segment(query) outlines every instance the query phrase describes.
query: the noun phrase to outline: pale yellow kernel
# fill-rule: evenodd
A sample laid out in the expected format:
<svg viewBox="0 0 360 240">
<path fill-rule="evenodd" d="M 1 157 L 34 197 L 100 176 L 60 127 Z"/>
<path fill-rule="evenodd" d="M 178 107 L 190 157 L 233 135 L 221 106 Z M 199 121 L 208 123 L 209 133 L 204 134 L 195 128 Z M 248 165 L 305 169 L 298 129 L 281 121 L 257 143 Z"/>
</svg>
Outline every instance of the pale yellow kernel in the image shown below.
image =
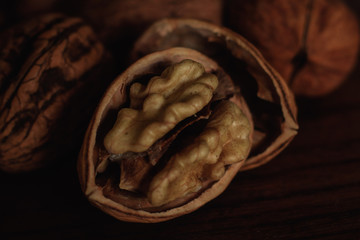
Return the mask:
<svg viewBox="0 0 360 240">
<path fill-rule="evenodd" d="M 218 104 L 203 131 L 190 145 L 170 159 L 167 166 L 154 177 L 149 188 L 149 200 L 155 206 L 163 205 L 174 200 L 185 196 L 202 188 L 202 179 L 217 181 L 225 174 L 226 165 L 244 161 L 249 152 L 250 146 L 249 134 L 250 124 L 247 120 L 244 121 L 245 116 L 241 111 L 234 103 L 227 101 L 223 101 Z M 152 200 L 153 192 L 161 192 L 162 199 L 156 201 Z M 160 188 L 158 182 L 164 181 L 165 178 L 168 182 L 168 188 Z M 178 171 L 181 167 L 182 171 Z"/>
<path fill-rule="evenodd" d="M 185 60 L 168 68 L 160 76 L 153 77 L 146 86 L 139 83 L 134 83 L 130 88 L 130 110 L 119 110 L 118 118 L 113 127 L 105 137 L 104 144 L 109 153 L 114 154 L 121 154 L 129 151 L 134 152 L 142 152 L 146 150 L 159 139 L 174 128 L 176 124 L 198 112 L 207 105 L 210 101 L 218 84 L 218 81 L 215 75 L 205 73 L 204 67 L 200 64 L 191 60 Z M 128 111 L 130 114 L 123 114 Z"/>
<path fill-rule="evenodd" d="M 214 164 L 211 172 L 211 179 L 215 180 L 219 180 L 225 173 L 225 168 L 223 163 L 221 162 Z"/>
<path fill-rule="evenodd" d="M 159 110 L 165 104 L 165 100 L 163 96 L 159 94 L 151 94 L 153 95 L 149 95 L 144 101 L 143 106 L 143 111 L 146 112 L 155 112 Z"/>
</svg>

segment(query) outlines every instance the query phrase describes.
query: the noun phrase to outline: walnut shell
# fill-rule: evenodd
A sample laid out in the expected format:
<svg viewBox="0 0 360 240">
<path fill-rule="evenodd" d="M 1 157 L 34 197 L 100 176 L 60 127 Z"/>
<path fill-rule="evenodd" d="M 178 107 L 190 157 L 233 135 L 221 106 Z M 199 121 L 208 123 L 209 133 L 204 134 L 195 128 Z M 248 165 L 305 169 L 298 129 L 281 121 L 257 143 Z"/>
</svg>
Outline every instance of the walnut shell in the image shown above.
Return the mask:
<svg viewBox="0 0 360 240">
<path fill-rule="evenodd" d="M 155 187 L 155 190 L 149 193 L 154 202 L 150 202 L 139 193 L 132 193 L 118 187 L 118 173 L 114 173 L 114 167 L 108 162 L 104 168 L 104 158 L 108 158 L 109 154 L 103 146 L 105 135 L 111 128 L 116 116 L 116 112 L 128 105 L 128 87 L 134 82 L 142 81 L 145 76 L 162 71 L 165 67 L 186 59 L 190 59 L 202 64 L 207 72 L 212 72 L 219 77 L 220 84 L 225 84 L 224 88 L 220 88 L 221 94 L 214 95 L 222 99 L 227 90 L 227 76 L 215 62 L 195 50 L 183 48 L 172 48 L 167 50 L 155 52 L 140 59 L 119 76 L 115 80 L 108 89 L 100 103 L 91 121 L 79 156 L 78 169 L 82 189 L 90 202 L 107 213 L 121 220 L 140 222 L 160 222 L 191 212 L 203 205 L 223 192 L 243 164 L 246 157 L 250 150 L 252 130 L 251 118 L 250 113 L 241 95 L 231 98 L 234 103 L 241 109 L 249 124 L 245 149 L 242 156 L 238 155 L 227 157 L 228 161 L 224 171 L 216 181 L 205 181 L 201 190 L 187 191 L 185 196 L 174 199 L 170 197 L 166 202 L 158 198 L 156 185 L 164 176 L 168 175 L 169 163 L 165 163 L 166 172 L 159 176 L 155 183 L 151 185 L 150 189 Z M 177 135 L 191 124 L 187 119 L 185 125 L 172 134 Z M 185 157 L 178 157 L 187 160 L 188 148 L 184 148 Z M 227 151 L 231 155 L 234 145 L 230 144 Z M 228 107 L 221 107 L 218 112 L 222 116 L 221 110 Z M 130 158 L 130 154 L 124 154 L 125 159 Z M 141 171 L 147 163 L 140 164 Z M 211 128 L 217 128 L 218 120 Z M 131 165 L 126 171 L 138 166 Z M 184 143 L 192 138 L 185 137 Z M 166 143 L 160 146 L 168 148 Z M 136 157 L 131 161 L 136 164 Z M 177 164 L 175 159 L 171 165 Z M 174 189 L 169 188 L 172 195 Z M 175 191 L 176 196 L 180 193 Z M 224 116 L 224 120 L 229 119 Z M 221 116 L 219 120 L 223 120 Z"/>
<path fill-rule="evenodd" d="M 1 52 L 0 57 L 0 95 L 0 142 L 0 169 L 11 172 L 26 171 L 38 168 L 49 163 L 80 146 L 79 141 L 80 137 L 85 131 L 85 126 L 91 113 L 91 107 L 98 101 L 99 95 L 97 91 L 105 88 L 107 76 L 103 74 L 102 81 L 98 81 L 100 70 L 110 70 L 109 56 L 106 52 L 103 45 L 98 41 L 91 28 L 78 18 L 69 18 L 59 14 L 49 14 L 31 20 L 13 27 L 3 33 L 0 39 Z M 96 88 L 94 82 L 98 80 Z"/>
<path fill-rule="evenodd" d="M 241 89 L 242 93 L 245 98 L 250 109 L 255 126 L 254 141 L 251 153 L 245 164 L 241 169 L 243 170 L 253 168 L 261 165 L 269 161 L 286 147 L 297 133 L 298 128 L 297 117 L 297 109 L 293 95 L 286 83 L 279 74 L 275 71 L 254 46 L 239 35 L 228 29 L 213 24 L 191 19 L 164 19 L 153 24 L 138 40 L 134 45 L 133 58 L 136 59 L 147 54 L 172 47 L 185 47 L 194 49 L 201 52 L 217 62 Z"/>
<path fill-rule="evenodd" d="M 284 78 L 296 95 L 312 97 L 322 96 L 331 92 L 338 88 L 352 70 L 356 63 L 359 49 L 360 38 L 358 21 L 356 17 L 342 1 L 334 0 L 314 0 L 294 1 L 282 0 L 268 1 L 257 0 L 253 1 L 228 1 L 226 9 L 227 15 L 227 25 L 248 39 L 262 52 L 265 57 Z"/>
<path fill-rule="evenodd" d="M 240 36 L 231 31 L 212 24 L 194 20 L 175 20 L 167 19 L 156 23 L 148 29 L 135 45 L 133 56 L 138 60 L 117 78 L 108 89 L 97 109 L 91 121 L 79 156 L 78 169 L 82 189 L 90 202 L 112 216 L 124 221 L 147 222 L 160 222 L 192 212 L 223 192 L 239 170 L 252 168 L 263 164 L 279 153 L 291 140 L 296 135 L 298 127 L 296 118 L 297 114 L 294 97 L 278 73 L 270 66 L 253 46 Z M 105 137 L 114 124 L 118 110 L 132 105 L 126 93 L 132 89 L 132 82 L 143 82 L 145 78 L 157 74 L 170 64 L 177 63 L 184 59 L 191 59 L 202 64 L 208 72 L 214 73 L 219 79 L 219 85 L 213 99 L 228 99 L 242 110 L 249 122 L 250 133 L 248 142 L 251 146 L 250 158 L 245 159 L 250 147 L 243 154 L 229 154 L 228 159 L 232 159 L 223 172 L 221 170 L 214 175 L 219 176 L 218 180 L 203 183 L 197 192 L 187 192 L 183 197 L 179 197 L 179 189 L 190 184 L 187 180 L 178 184 L 170 182 L 166 183 L 167 179 L 177 179 L 178 173 L 172 173 L 171 168 L 177 166 L 176 159 L 192 159 L 186 155 L 173 154 L 171 147 L 167 143 L 169 137 L 161 141 L 160 147 L 150 147 L 148 151 L 152 152 L 163 148 L 170 149 L 169 154 L 164 156 L 165 162 L 159 166 L 161 172 L 154 182 L 148 183 L 148 169 L 151 168 L 152 160 L 142 160 L 147 153 L 121 152 L 120 156 L 114 156 L 103 146 Z M 192 120 L 187 120 L 184 127 L 178 127 L 173 135 L 197 134 L 196 127 L 186 132 L 187 126 L 193 124 Z M 208 110 L 206 108 L 193 116 L 207 118 Z M 197 140 L 197 136 L 180 141 L 180 145 Z M 163 188 L 172 195 L 163 200 Z M 144 197 L 143 190 L 150 190 L 148 198 Z M 199 178 L 195 178 L 192 182 L 196 189 Z M 112 163 L 121 158 L 120 171 L 119 166 Z M 231 146 L 238 151 L 243 145 Z M 191 174 L 185 171 L 184 176 Z M 159 189 L 158 185 L 166 187 Z M 224 106 L 219 109 L 228 109 Z"/>
</svg>

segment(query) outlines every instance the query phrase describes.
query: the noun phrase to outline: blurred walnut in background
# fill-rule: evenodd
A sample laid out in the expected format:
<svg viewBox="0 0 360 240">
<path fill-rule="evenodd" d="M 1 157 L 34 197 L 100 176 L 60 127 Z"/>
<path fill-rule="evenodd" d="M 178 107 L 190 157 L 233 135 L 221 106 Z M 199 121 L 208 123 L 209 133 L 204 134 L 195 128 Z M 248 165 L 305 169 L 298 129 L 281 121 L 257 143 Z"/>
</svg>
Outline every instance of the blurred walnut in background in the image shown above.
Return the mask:
<svg viewBox="0 0 360 240">
<path fill-rule="evenodd" d="M 145 1 L 139 0 L 124 0 L 120 1 L 114 0 L 107 1 L 95 0 L 81 0 L 80 7 L 81 14 L 93 24 L 99 31 L 101 36 L 110 41 L 113 41 L 112 36 L 119 34 L 122 30 L 126 30 L 134 32 L 138 32 L 142 31 L 151 24 L 157 20 L 168 17 L 172 17 L 195 18 L 218 24 L 221 24 L 222 14 L 222 0 L 166 0 L 149 0 Z"/>
<path fill-rule="evenodd" d="M 222 21 L 223 0 L 149 0 L 145 1 L 139 0 L 108 0 L 104 1 L 100 0 L 15 0 L 1 3 L 0 16 L 0 21 L 5 22 L 5 19 L 9 23 L 33 17 L 39 14 L 49 12 L 61 12 L 73 16 L 79 16 L 84 18 L 91 23 L 102 39 L 106 42 L 116 43 L 119 40 L 124 40 L 126 36 L 136 37 L 155 21 L 163 18 L 170 17 L 194 18 L 218 24 Z"/>
<path fill-rule="evenodd" d="M 342 1 L 334 0 L 305 0 L 301 1 L 287 0 L 261 0 L 245 1 L 229 0 L 225 9 L 228 14 L 226 19 L 228 26 L 243 35 L 255 45 L 286 80 L 296 95 L 310 96 L 312 97 L 325 95 L 336 89 L 346 78 L 356 63 L 359 46 L 359 29 L 357 19 L 349 9 Z"/>
<path fill-rule="evenodd" d="M 222 20 L 223 6 L 223 0 L 149 0 L 145 1 L 139 0 L 121 0 L 123 1 L 111 0 L 106 1 L 98 0 L 81 0 L 79 4 L 79 14 L 93 26 L 99 37 L 118 57 L 123 57 L 129 51 L 132 46 L 134 41 L 139 37 L 142 32 L 154 22 L 161 19 L 170 17 L 175 18 L 193 18 L 221 25 Z"/>
</svg>

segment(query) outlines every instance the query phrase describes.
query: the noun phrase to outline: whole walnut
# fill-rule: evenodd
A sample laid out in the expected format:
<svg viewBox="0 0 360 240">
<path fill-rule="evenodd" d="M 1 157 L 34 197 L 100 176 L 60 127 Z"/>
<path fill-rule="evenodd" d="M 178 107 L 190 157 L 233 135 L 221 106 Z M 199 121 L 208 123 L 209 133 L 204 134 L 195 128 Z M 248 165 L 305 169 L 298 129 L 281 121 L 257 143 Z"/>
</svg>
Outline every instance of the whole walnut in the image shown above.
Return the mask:
<svg viewBox="0 0 360 240">
<path fill-rule="evenodd" d="M 280 73 L 288 83 L 296 95 L 312 97 L 321 96 L 329 93 L 336 89 L 346 78 L 356 63 L 359 46 L 359 27 L 356 17 L 342 1 L 334 0 L 304 0 L 300 1 L 278 0 L 265 0 L 241 1 L 229 0 L 227 4 L 227 25 L 244 36 L 254 44 L 262 52 L 265 57 Z"/>
<path fill-rule="evenodd" d="M 112 75 L 112 60 L 102 44 L 96 37 L 91 28 L 80 18 L 67 17 L 59 14 L 46 14 L 19 24 L 3 32 L 0 39 L 0 157 L 0 169 L 9 172 L 29 171 L 48 164 L 60 158 L 79 147 L 79 140 L 84 131 L 89 118 L 102 90 L 107 84 L 107 77 Z"/>
<path fill-rule="evenodd" d="M 194 18 L 217 24 L 221 24 L 222 20 L 223 0 L 149 0 L 145 1 L 139 0 L 110 0 L 106 1 L 98 0 L 81 0 L 77 2 L 76 10 L 69 8 L 64 8 L 64 11 L 72 15 L 74 12 L 88 21 L 93 27 L 99 37 L 112 52 L 117 53 L 113 56 L 119 56 L 121 61 L 131 48 L 133 43 L 147 27 L 156 21 L 161 19 L 170 17 L 175 18 Z M 129 64 L 126 62 L 126 66 Z"/>
</svg>

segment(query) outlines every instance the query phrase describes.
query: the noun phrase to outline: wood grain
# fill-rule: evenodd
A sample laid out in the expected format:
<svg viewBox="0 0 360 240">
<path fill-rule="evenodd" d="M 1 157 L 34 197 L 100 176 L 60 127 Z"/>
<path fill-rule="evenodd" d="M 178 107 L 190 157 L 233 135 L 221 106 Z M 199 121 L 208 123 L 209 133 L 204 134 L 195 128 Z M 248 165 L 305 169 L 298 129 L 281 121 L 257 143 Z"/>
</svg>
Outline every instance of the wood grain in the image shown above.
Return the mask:
<svg viewBox="0 0 360 240">
<path fill-rule="evenodd" d="M 77 153 L 70 154 L 67 158 L 46 169 L 31 173 L 15 175 L 0 173 L 0 239 L 7 239 L 183 239 L 360 239 L 360 64 L 340 89 L 324 98 L 308 100 L 298 98 L 300 131 L 288 148 L 275 159 L 263 166 L 249 171 L 239 173 L 223 194 L 194 213 L 164 223 L 152 224 L 140 224 L 121 222 L 105 214 L 89 204 L 81 192 L 75 168 Z M 360 12 L 360 1 L 348 1 L 355 11 Z"/>
</svg>

